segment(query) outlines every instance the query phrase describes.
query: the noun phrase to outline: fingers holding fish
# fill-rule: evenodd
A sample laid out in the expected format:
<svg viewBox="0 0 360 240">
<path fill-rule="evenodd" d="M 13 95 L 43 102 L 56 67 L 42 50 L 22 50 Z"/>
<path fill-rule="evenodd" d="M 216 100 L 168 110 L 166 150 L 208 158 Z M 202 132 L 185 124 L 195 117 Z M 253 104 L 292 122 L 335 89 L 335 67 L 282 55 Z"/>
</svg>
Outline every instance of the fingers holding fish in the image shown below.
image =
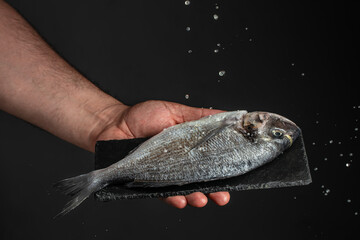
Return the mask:
<svg viewBox="0 0 360 240">
<path fill-rule="evenodd" d="M 200 208 L 206 206 L 206 205 L 208 201 L 207 197 L 202 193 L 200 192 L 195 192 L 185 196 L 186 199 L 188 204 L 191 206 Z"/>
<path fill-rule="evenodd" d="M 160 199 L 162 200 L 166 203 L 176 208 L 177 208 L 181 209 L 186 207 L 187 203 L 185 196 L 173 196 L 169 197 Z"/>
<path fill-rule="evenodd" d="M 185 196 L 173 196 L 162 199 L 164 201 L 168 204 L 172 206 L 180 209 L 184 208 L 188 205 L 200 208 L 206 206 L 208 199 L 203 193 L 199 192 L 195 192 Z"/>
<path fill-rule="evenodd" d="M 208 197 L 218 205 L 221 206 L 223 206 L 229 203 L 230 199 L 230 195 L 229 192 L 214 192 L 216 193 L 211 193 L 207 195 Z"/>
<path fill-rule="evenodd" d="M 192 107 L 176 103 L 169 102 L 165 102 L 170 106 L 170 111 L 172 112 L 172 116 L 174 120 L 177 124 L 189 121 L 191 121 L 199 119 L 203 117 L 223 112 L 225 111 L 213 109 L 200 108 Z"/>
<path fill-rule="evenodd" d="M 200 192 L 196 192 L 185 196 L 175 196 L 164 198 L 162 200 L 173 207 L 181 209 L 186 207 L 188 203 L 191 206 L 200 208 L 206 206 L 208 202 L 208 198 L 210 198 L 213 202 L 219 206 L 223 206 L 227 204 L 229 202 L 230 198 L 230 194 L 227 192 L 218 192 L 212 193 L 205 195 Z"/>
</svg>

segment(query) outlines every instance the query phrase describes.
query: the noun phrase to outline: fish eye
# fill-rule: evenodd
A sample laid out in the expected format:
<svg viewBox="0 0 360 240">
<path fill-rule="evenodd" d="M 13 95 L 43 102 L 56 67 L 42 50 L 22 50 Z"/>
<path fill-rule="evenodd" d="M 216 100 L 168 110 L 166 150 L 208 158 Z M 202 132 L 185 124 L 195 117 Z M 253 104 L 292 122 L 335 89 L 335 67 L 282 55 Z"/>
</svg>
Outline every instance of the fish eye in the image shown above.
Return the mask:
<svg viewBox="0 0 360 240">
<path fill-rule="evenodd" d="M 272 131 L 272 135 L 277 138 L 281 138 L 282 137 L 284 133 L 280 130 L 276 129 L 275 129 L 273 130 Z"/>
</svg>

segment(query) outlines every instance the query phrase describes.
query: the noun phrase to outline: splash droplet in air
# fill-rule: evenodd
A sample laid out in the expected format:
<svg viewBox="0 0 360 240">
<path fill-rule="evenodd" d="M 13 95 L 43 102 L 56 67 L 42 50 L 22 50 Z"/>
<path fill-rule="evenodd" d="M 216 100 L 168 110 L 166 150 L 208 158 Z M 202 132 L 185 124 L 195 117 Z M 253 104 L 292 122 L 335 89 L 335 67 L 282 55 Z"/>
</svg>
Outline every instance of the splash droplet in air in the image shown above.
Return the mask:
<svg viewBox="0 0 360 240">
<path fill-rule="evenodd" d="M 186 27 L 186 31 L 190 31 L 192 29 L 190 27 Z"/>
<path fill-rule="evenodd" d="M 221 76 L 221 77 L 225 75 L 226 72 L 224 70 L 220 70 L 222 71 L 219 71 L 219 76 Z"/>
<path fill-rule="evenodd" d="M 185 97 L 185 99 L 189 99 L 189 94 L 186 94 Z"/>
<path fill-rule="evenodd" d="M 190 1 L 188 0 L 186 0 L 185 3 L 185 5 L 190 5 Z"/>
<path fill-rule="evenodd" d="M 216 14 L 213 15 L 214 20 L 218 20 L 219 16 Z"/>
<path fill-rule="evenodd" d="M 188 50 L 189 55 L 191 52 L 192 54 L 192 50 Z"/>
<path fill-rule="evenodd" d="M 220 51 L 218 49 L 214 49 L 214 53 L 218 53 Z"/>
</svg>

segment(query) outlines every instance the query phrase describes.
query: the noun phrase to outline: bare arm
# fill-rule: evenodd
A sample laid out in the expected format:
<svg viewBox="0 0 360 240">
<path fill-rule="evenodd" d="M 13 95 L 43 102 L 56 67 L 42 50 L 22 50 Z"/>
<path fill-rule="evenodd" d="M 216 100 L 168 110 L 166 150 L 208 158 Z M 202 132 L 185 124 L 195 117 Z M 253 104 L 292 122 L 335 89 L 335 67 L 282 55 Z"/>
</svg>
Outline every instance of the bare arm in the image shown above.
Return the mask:
<svg viewBox="0 0 360 240">
<path fill-rule="evenodd" d="M 0 109 L 34 124 L 67 141 L 90 151 L 94 151 L 94 145 L 98 136 L 109 123 L 114 121 L 114 112 L 124 111 L 127 107 L 120 102 L 103 92 L 86 79 L 54 52 L 16 11 L 7 4 L 0 0 Z"/>
<path fill-rule="evenodd" d="M 67 141 L 90 151 L 94 151 L 94 146 L 97 140 L 120 139 L 151 136 L 159 132 L 164 128 L 185 121 L 194 120 L 207 115 L 217 113 L 217 110 L 209 110 L 189 107 L 179 104 L 161 101 L 150 101 L 129 107 L 103 92 L 95 86 L 61 58 L 46 44 L 36 32 L 16 11 L 3 1 L 0 0 L 0 109 L 36 125 Z M 178 196 L 166 198 L 166 202 L 178 208 L 182 208 L 189 204 L 196 207 L 206 206 L 207 198 L 203 193 L 194 193 L 186 196 Z M 219 205 L 224 205 L 229 202 L 230 195 L 226 191 L 207 195 Z"/>
</svg>

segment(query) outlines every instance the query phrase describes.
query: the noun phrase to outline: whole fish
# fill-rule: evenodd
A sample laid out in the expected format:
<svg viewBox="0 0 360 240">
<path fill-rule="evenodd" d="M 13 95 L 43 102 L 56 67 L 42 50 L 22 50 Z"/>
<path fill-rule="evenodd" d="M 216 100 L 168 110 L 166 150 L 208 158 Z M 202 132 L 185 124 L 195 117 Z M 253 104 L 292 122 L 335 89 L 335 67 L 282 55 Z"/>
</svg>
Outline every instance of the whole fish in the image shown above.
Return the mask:
<svg viewBox="0 0 360 240">
<path fill-rule="evenodd" d="M 291 121 L 277 114 L 265 112 L 231 111 L 208 116 L 195 121 L 182 123 L 168 128 L 146 141 L 130 153 L 123 159 L 106 168 L 93 171 L 89 173 L 60 181 L 55 186 L 73 198 L 58 215 L 63 215 L 74 209 L 92 193 L 97 191 L 112 183 L 122 183 L 129 187 L 160 187 L 172 185 L 182 185 L 197 182 L 204 182 L 238 176 L 254 169 L 274 159 L 285 150 L 290 147 L 300 133 L 299 127 Z"/>
</svg>

